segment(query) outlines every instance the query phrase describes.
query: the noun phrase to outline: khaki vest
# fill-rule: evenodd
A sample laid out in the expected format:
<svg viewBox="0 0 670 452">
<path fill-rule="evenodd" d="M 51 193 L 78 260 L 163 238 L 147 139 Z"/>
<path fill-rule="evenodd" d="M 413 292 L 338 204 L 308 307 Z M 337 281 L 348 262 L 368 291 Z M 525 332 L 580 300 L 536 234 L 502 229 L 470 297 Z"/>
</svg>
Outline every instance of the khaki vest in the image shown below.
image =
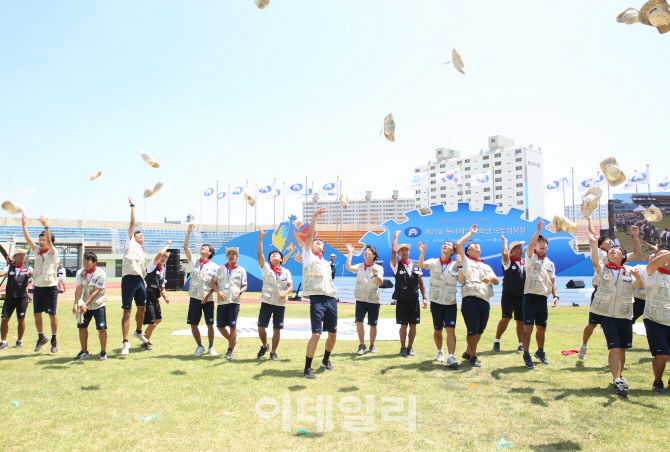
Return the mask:
<svg viewBox="0 0 670 452">
<path fill-rule="evenodd" d="M 474 296 L 487 301 L 494 295 L 493 291 L 492 284 L 486 284 L 481 282 L 484 277 L 488 275 L 493 275 L 491 268 L 485 264 L 471 260 L 464 271 L 465 277 L 464 283 L 461 287 L 461 297 Z"/>
<path fill-rule="evenodd" d="M 607 252 L 604 251 L 599 248 L 597 252 L 598 252 L 599 259 L 601 268 L 605 268 L 605 266 L 609 261 L 607 256 Z M 592 284 L 594 287 L 598 285 L 599 277 L 599 273 L 595 271 L 592 280 Z"/>
<path fill-rule="evenodd" d="M 105 276 L 105 271 L 98 267 L 91 275 L 89 275 L 83 283 L 83 293 L 82 297 L 85 303 L 95 290 L 99 278 Z M 106 305 L 106 292 L 105 288 L 102 288 L 91 303 L 86 308 L 90 310 L 96 310 Z M 85 270 L 80 270 L 82 279 L 83 280 L 85 276 Z"/>
<path fill-rule="evenodd" d="M 433 303 L 448 305 L 456 304 L 458 269 L 455 262 L 450 263 L 451 268 L 448 274 L 445 276 L 442 271 L 442 265 L 439 258 L 433 261 L 430 266 L 430 277 L 429 300 Z"/>
<path fill-rule="evenodd" d="M 214 275 L 209 272 L 203 270 L 198 261 L 196 261 L 196 265 L 192 269 L 189 290 L 189 297 L 199 300 L 201 300 L 204 296 L 211 288 L 211 283 Z"/>
<path fill-rule="evenodd" d="M 146 253 L 141 245 L 134 241 L 124 252 L 122 268 L 122 276 L 131 275 L 138 275 L 145 279 L 146 275 L 145 263 L 146 261 Z"/>
<path fill-rule="evenodd" d="M 243 268 L 239 266 L 230 272 L 230 280 L 228 277 L 228 270 L 224 264 L 218 268 L 216 275 L 218 279 L 217 286 L 219 290 L 224 294 L 225 298 L 221 299 L 217 293 L 218 305 L 231 304 L 239 304 L 240 299 L 234 300 L 233 298 L 234 292 L 239 292 L 243 285 L 242 280 L 242 272 Z"/>
<path fill-rule="evenodd" d="M 303 267 L 303 296 L 308 297 L 312 295 L 323 295 L 331 297 L 335 297 L 337 292 L 332 279 L 331 267 L 329 261 L 319 258 L 312 253 L 309 264 Z"/>
<path fill-rule="evenodd" d="M 368 273 L 365 269 L 365 263 L 360 264 L 363 268 L 358 270 L 356 278 L 356 282 L 354 294 L 354 298 L 358 301 L 371 303 L 380 304 L 380 291 L 378 282 L 376 277 L 372 277 L 372 273 L 368 278 Z M 382 267 L 377 264 L 373 264 L 377 272 L 383 271 Z"/>
<path fill-rule="evenodd" d="M 59 258 L 54 256 L 49 250 L 46 254 L 39 255 L 39 244 L 34 251 L 35 255 L 34 264 L 33 285 L 37 287 L 50 287 L 57 286 L 57 271 L 59 263 Z"/>
<path fill-rule="evenodd" d="M 643 318 L 651 320 L 655 322 L 666 326 L 670 326 L 670 283 L 667 275 L 657 272 L 656 277 L 656 281 L 654 285 L 645 287 L 647 296 Z"/>
<path fill-rule="evenodd" d="M 646 300 L 646 292 L 644 288 L 642 289 L 638 289 L 638 288 L 634 286 L 633 289 L 633 295 L 634 297 L 639 299 Z M 638 265 L 637 267 L 640 271 L 641 275 L 645 273 L 646 271 L 646 265 Z"/>
<path fill-rule="evenodd" d="M 524 291 L 525 294 L 535 294 L 548 297 L 552 293 L 553 287 L 548 269 L 553 269 L 554 265 L 546 256 L 541 262 L 534 253 L 526 266 L 526 279 Z"/>
<path fill-rule="evenodd" d="M 280 298 L 279 293 L 287 290 L 288 284 L 288 278 L 284 281 L 280 279 L 286 276 L 287 269 L 283 268 L 282 271 L 282 275 L 278 280 L 276 273 L 271 269 L 267 272 L 263 278 L 263 282 L 261 294 L 261 302 L 272 305 L 279 306 L 285 306 L 286 302 L 286 298 Z"/>
<path fill-rule="evenodd" d="M 604 316 L 613 318 L 632 319 L 633 313 L 633 289 L 635 278 L 631 273 L 631 267 L 626 267 L 626 275 L 620 272 L 618 284 L 614 273 L 603 266 L 598 276 L 599 284 L 589 311 Z"/>
</svg>

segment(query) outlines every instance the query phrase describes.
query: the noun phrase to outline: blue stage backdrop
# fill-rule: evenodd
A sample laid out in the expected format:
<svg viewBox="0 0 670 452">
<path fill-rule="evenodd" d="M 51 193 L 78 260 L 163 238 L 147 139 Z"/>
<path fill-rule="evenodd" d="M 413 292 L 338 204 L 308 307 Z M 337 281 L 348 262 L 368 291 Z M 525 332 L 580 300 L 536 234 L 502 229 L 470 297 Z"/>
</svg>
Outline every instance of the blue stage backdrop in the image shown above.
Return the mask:
<svg viewBox="0 0 670 452">
<path fill-rule="evenodd" d="M 510 241 L 525 241 L 527 245 L 536 228 L 537 220 L 531 222 L 522 218 L 525 212 L 513 208 L 506 214 L 495 213 L 496 204 L 485 204 L 482 211 L 471 211 L 468 203 L 459 203 L 457 211 L 446 212 L 443 205 L 433 206 L 429 215 L 422 215 L 416 210 L 406 213 L 409 221 L 399 224 L 394 220 L 390 220 L 381 225 L 385 231 L 379 235 L 369 231 L 359 242 L 375 246 L 382 260 L 386 277 L 391 279 L 393 274 L 390 267 L 391 247 L 394 232 L 400 230 L 399 243 L 411 243 L 410 258 L 415 263 L 419 258 L 418 242 L 427 244 L 426 259 L 439 257 L 442 245 L 446 240 L 455 242 L 467 232 L 473 224 L 477 224 L 479 232 L 471 240 L 480 244 L 482 251 L 482 258 L 486 264 L 490 265 L 497 275 L 502 276 L 502 234 Z M 557 274 L 561 276 L 581 276 L 591 274 L 594 268 L 587 268 L 590 261 L 580 254 L 575 253 L 569 243 L 576 238 L 564 232 L 555 233 L 545 228 L 541 234 L 549 240 L 548 257 L 556 264 Z M 547 221 L 545 226 L 552 223 Z"/>
<path fill-rule="evenodd" d="M 302 262 L 301 255 L 308 230 L 308 224 L 303 225 L 298 221 L 296 216 L 290 215 L 288 221 L 280 223 L 277 229 L 269 232 L 263 239 L 264 256 L 267 260 L 268 253 L 273 250 L 279 249 L 285 257 L 283 266 L 291 272 L 295 291 L 302 282 Z M 227 261 L 225 247 L 239 247 L 239 256 L 238 265 L 244 267 L 248 276 L 248 291 L 260 292 L 262 288 L 262 278 L 257 256 L 257 251 L 259 232 L 255 231 L 237 237 L 218 250 L 212 261 L 218 265 L 224 265 Z M 330 254 L 336 254 L 335 262 L 339 269 L 346 261 L 346 257 L 327 243 L 323 258 L 329 259 Z M 184 290 L 188 290 L 190 279 L 185 284 Z"/>
</svg>

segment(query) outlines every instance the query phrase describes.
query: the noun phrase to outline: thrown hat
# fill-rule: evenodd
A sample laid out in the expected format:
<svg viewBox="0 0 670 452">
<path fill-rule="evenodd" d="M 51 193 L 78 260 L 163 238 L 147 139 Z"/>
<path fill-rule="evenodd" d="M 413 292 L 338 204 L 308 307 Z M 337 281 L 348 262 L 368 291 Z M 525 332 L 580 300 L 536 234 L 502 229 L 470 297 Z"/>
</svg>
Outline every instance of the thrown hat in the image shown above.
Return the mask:
<svg viewBox="0 0 670 452">
<path fill-rule="evenodd" d="M 269 5 L 270 1 L 271 0 L 255 0 L 254 2 L 256 6 L 260 9 L 263 9 Z"/>
<path fill-rule="evenodd" d="M 460 73 L 465 74 L 464 69 L 464 63 L 462 58 L 456 48 L 453 48 L 452 53 L 452 57 L 454 66 Z"/>
<path fill-rule="evenodd" d="M 667 33 L 670 29 L 670 13 L 667 2 L 666 0 L 648 0 L 639 11 L 639 22 L 648 25 L 656 27 L 659 33 L 662 34 Z"/>
<path fill-rule="evenodd" d="M 250 190 L 248 186 L 244 188 L 244 195 L 245 199 L 249 204 L 252 208 L 255 204 L 255 198 L 254 193 Z"/>
<path fill-rule="evenodd" d="M 643 215 L 646 220 L 650 222 L 660 222 L 663 217 L 661 211 L 656 207 L 650 207 L 643 212 Z"/>
<path fill-rule="evenodd" d="M 20 205 L 11 201 L 6 201 L 2 203 L 2 208 L 9 213 L 12 214 L 26 213 L 24 208 Z"/>
<path fill-rule="evenodd" d="M 523 241 L 514 241 L 509 244 L 509 251 L 510 251 L 514 248 L 519 245 L 523 245 L 527 242 Z"/>
<path fill-rule="evenodd" d="M 348 199 L 348 193 L 344 192 L 341 192 L 340 197 L 340 202 L 343 208 L 346 209 L 348 206 L 349 197 Z"/>
<path fill-rule="evenodd" d="M 154 187 L 147 187 L 144 192 L 144 198 L 148 198 L 153 196 L 159 192 L 163 185 L 163 183 L 161 182 L 157 182 Z"/>
<path fill-rule="evenodd" d="M 27 250 L 26 249 L 21 247 L 18 247 L 14 249 L 11 254 L 10 257 L 13 258 L 18 254 L 27 254 Z"/>
<path fill-rule="evenodd" d="M 395 123 L 393 119 L 392 113 L 389 113 L 384 120 L 384 125 L 383 129 L 384 135 L 389 141 L 395 141 L 394 132 L 395 134 Z"/>
<path fill-rule="evenodd" d="M 411 244 L 399 244 L 398 247 L 398 251 L 404 248 L 407 248 L 409 250 L 411 246 Z"/>
<path fill-rule="evenodd" d="M 610 186 L 617 186 L 626 181 L 626 176 L 621 170 L 615 157 L 611 157 L 604 160 L 600 163 L 601 169 L 605 178 Z"/>
<path fill-rule="evenodd" d="M 562 216 L 555 216 L 553 219 L 553 224 L 557 233 L 560 232 L 565 232 L 571 234 L 576 233 L 578 229 L 576 223 Z"/>
<path fill-rule="evenodd" d="M 639 22 L 639 11 L 633 8 L 627 8 L 626 10 L 617 16 L 617 22 L 631 25 Z"/>
<path fill-rule="evenodd" d="M 76 307 L 74 316 L 77 321 L 78 324 L 82 324 L 84 319 L 84 314 L 81 310 L 81 307 L 86 305 L 82 297 L 77 303 L 77 307 Z"/>
<path fill-rule="evenodd" d="M 155 157 L 143 150 L 141 150 L 141 153 L 142 157 L 146 163 L 150 166 L 154 168 L 158 168 L 161 166 L 158 162 Z"/>
<path fill-rule="evenodd" d="M 239 255 L 239 247 L 226 247 L 226 254 L 230 251 L 234 251 L 235 253 Z"/>
<path fill-rule="evenodd" d="M 88 180 L 94 180 L 98 178 L 102 173 L 101 171 L 97 171 L 99 172 L 95 173 L 88 177 Z"/>
<path fill-rule="evenodd" d="M 597 187 L 592 187 L 587 191 L 582 204 L 581 209 L 587 219 L 591 216 L 592 212 L 597 208 L 600 198 L 602 195 L 602 190 Z"/>
</svg>

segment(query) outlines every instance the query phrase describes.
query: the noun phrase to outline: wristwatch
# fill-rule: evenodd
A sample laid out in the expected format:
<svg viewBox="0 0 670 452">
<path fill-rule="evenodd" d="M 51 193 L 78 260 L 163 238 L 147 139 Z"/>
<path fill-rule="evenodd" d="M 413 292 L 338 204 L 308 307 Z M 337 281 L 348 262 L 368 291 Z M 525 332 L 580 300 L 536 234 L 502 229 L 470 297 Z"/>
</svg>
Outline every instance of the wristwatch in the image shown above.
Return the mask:
<svg viewBox="0 0 670 452">
<path fill-rule="evenodd" d="M 557 295 L 556 295 L 553 297 L 560 300 L 560 297 Z"/>
</svg>

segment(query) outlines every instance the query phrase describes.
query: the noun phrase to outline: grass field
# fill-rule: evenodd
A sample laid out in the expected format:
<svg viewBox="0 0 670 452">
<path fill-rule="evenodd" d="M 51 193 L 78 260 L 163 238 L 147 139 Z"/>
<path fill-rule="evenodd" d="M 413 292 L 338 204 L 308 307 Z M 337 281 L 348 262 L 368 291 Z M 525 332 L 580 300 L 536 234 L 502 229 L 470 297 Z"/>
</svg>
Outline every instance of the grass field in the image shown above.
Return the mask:
<svg viewBox="0 0 670 452">
<path fill-rule="evenodd" d="M 645 337 L 635 336 L 625 374 L 631 386 L 627 400 L 614 397 L 602 332 L 599 328 L 592 336 L 590 354 L 582 363 L 574 355 L 564 356 L 559 351 L 578 348 L 587 315 L 587 308 L 559 308 L 551 310 L 546 349 L 550 365 L 527 370 L 516 347 L 515 333 L 510 329 L 503 338 L 503 353 L 489 351 L 501 309 L 492 307 L 490 324 L 482 340 L 481 369 L 474 369 L 465 363 L 455 372 L 437 364 L 430 313 L 424 310 L 415 345 L 417 357 L 400 358 L 398 341 L 377 343 L 379 353 L 356 357 L 357 342 L 338 341 L 331 359 L 336 370 L 317 369 L 314 382 L 302 378 L 306 340 L 281 341 L 278 362 L 255 359 L 261 342 L 257 339 L 241 338 L 231 363 L 223 357 L 226 347 L 223 338 L 216 341 L 219 356 L 192 357 L 195 346 L 191 337 L 170 336 L 173 331 L 186 328 L 187 303 L 175 303 L 163 307 L 164 321 L 153 335 L 154 351 L 141 353 L 138 342 L 131 338 L 131 355 L 121 358 L 120 302 L 108 302 L 109 360 L 98 362 L 99 344 L 93 325 L 89 329 L 89 348 L 93 358 L 83 362 L 72 361 L 80 346 L 71 310 L 71 294 L 60 299 L 59 354 L 32 351 L 36 338 L 33 317 L 29 314 L 24 348 L 0 351 L 0 415 L 4 423 L 0 443 L 1 451 L 139 450 L 176 451 L 205 450 L 394 450 L 477 451 L 494 450 L 502 437 L 511 443 L 516 451 L 666 450 L 669 397 L 652 392 L 651 360 Z M 381 397 L 404 397 L 405 411 L 411 395 L 416 397 L 416 431 L 412 431 L 411 422 L 391 422 L 381 411 L 390 404 Z M 373 399 L 371 432 L 352 431 L 343 411 L 367 400 Z M 256 403 L 265 396 L 276 399 L 281 412 L 269 420 L 256 414 Z M 314 416 L 319 411 L 332 421 L 332 431 L 317 432 L 317 422 L 297 413 L 306 402 L 305 414 Z M 288 305 L 286 317 L 309 318 L 309 305 Z M 463 352 L 465 331 L 459 315 L 457 357 Z M 257 316 L 259 305 L 242 305 L 241 316 Z M 353 318 L 354 306 L 339 306 L 340 317 Z M 394 317 L 394 307 L 383 305 L 381 317 Z M 12 347 L 16 338 L 16 324 L 12 318 L 9 341 Z M 320 342 L 315 363 L 320 362 L 325 341 Z M 332 399 L 332 410 L 317 408 L 317 397 L 327 408 Z M 299 428 L 313 433 L 310 438 L 296 433 Z M 137 419 L 155 415 L 159 417 L 146 423 Z M 268 404 L 262 411 L 273 411 Z"/>
</svg>

